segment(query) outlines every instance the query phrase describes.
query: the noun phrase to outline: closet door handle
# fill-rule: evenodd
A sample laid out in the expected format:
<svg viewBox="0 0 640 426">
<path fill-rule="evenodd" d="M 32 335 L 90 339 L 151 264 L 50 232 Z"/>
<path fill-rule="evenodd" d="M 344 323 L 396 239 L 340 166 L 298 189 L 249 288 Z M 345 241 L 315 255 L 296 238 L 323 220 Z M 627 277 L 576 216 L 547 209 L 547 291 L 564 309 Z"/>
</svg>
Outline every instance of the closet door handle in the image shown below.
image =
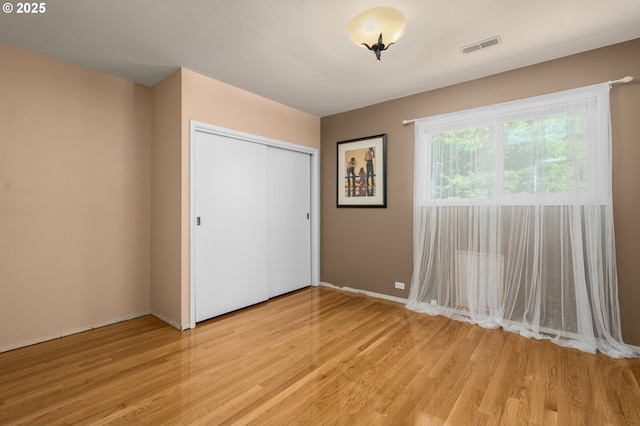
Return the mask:
<svg viewBox="0 0 640 426">
<path fill-rule="evenodd" d="M 200 217 L 197 217 L 196 224 L 198 226 L 202 225 L 201 224 L 201 220 Z"/>
</svg>

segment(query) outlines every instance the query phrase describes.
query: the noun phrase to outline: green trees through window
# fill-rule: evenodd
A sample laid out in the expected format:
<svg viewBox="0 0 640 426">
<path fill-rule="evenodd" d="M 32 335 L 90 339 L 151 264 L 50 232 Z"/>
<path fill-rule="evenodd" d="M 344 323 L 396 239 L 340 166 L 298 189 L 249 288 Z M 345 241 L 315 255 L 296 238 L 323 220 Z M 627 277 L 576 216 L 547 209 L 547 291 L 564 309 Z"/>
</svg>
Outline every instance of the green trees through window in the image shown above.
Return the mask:
<svg viewBox="0 0 640 426">
<path fill-rule="evenodd" d="M 429 190 L 431 199 L 472 199 L 557 193 L 578 193 L 588 190 L 587 155 L 588 121 L 587 112 L 570 112 L 536 118 L 496 121 L 492 124 L 445 131 L 431 134 Z"/>
<path fill-rule="evenodd" d="M 581 192 L 587 189 L 586 174 L 587 122 L 586 113 L 566 113 L 533 120 L 512 121 L 504 124 L 504 194 L 537 193 L 570 193 Z"/>
</svg>

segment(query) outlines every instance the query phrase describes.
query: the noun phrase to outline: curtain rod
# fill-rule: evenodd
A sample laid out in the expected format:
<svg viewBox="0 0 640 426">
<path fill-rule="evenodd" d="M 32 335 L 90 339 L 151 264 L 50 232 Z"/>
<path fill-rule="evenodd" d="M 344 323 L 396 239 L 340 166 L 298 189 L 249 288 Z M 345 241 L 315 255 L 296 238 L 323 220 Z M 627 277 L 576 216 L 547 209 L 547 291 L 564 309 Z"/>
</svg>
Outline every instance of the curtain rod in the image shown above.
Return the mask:
<svg viewBox="0 0 640 426">
<path fill-rule="evenodd" d="M 608 83 L 610 87 L 614 84 L 622 84 L 627 83 L 633 80 L 635 78 L 632 76 L 625 76 L 625 77 L 615 80 L 611 80 L 606 83 Z M 404 125 L 413 124 L 416 120 L 420 120 L 418 119 L 410 119 L 408 120 L 403 120 L 402 123 Z"/>
</svg>

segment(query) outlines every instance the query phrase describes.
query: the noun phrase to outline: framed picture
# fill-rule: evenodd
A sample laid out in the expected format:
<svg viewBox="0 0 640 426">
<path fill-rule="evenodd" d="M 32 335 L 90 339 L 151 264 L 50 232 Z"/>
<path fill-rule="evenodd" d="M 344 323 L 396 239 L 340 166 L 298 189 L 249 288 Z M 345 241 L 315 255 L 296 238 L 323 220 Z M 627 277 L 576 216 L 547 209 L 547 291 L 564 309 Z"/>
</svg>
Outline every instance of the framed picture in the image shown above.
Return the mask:
<svg viewBox="0 0 640 426">
<path fill-rule="evenodd" d="M 386 134 L 379 135 L 339 142 L 337 144 L 337 207 L 386 207 Z"/>
</svg>

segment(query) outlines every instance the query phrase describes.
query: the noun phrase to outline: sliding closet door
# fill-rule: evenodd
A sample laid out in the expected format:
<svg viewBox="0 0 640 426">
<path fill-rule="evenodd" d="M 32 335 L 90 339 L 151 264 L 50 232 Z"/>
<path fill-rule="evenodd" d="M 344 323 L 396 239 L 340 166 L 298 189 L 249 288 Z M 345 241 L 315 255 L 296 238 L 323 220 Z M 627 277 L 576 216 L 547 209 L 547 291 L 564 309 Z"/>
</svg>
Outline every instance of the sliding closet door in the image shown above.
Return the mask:
<svg viewBox="0 0 640 426">
<path fill-rule="evenodd" d="M 269 296 L 272 297 L 311 285 L 310 232 L 310 169 L 311 155 L 273 147 L 267 149 L 268 236 L 269 258 Z"/>
<path fill-rule="evenodd" d="M 195 139 L 194 185 L 195 193 L 195 256 L 195 299 L 196 321 L 200 321 L 266 300 L 268 296 L 267 219 L 267 186 L 265 177 L 267 173 L 267 146 L 203 132 L 196 132 Z"/>
</svg>

